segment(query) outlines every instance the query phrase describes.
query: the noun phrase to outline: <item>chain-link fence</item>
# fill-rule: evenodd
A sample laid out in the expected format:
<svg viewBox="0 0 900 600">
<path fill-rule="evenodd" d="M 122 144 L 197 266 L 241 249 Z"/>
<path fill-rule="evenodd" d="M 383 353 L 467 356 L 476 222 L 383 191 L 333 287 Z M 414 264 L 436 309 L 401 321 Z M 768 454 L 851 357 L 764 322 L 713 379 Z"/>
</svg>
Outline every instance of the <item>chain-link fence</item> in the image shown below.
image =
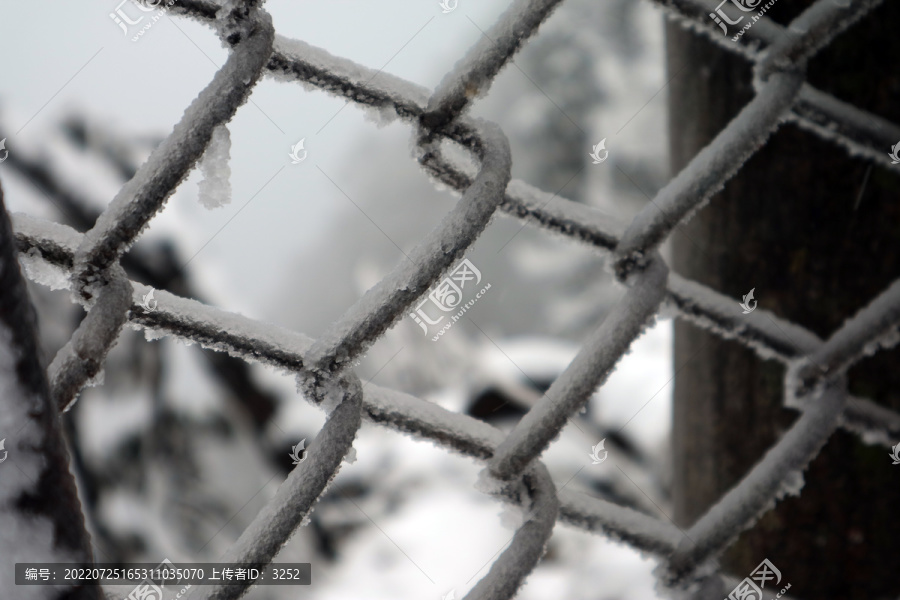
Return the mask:
<svg viewBox="0 0 900 600">
<path fill-rule="evenodd" d="M 81 521 L 67 475 L 58 428 L 46 407 L 65 410 L 101 370 L 106 355 L 126 322 L 295 373 L 308 399 L 326 409 L 329 418 L 308 449 L 308 459 L 294 468 L 275 496 L 240 537 L 222 562 L 269 563 L 314 506 L 348 452 L 363 419 L 423 438 L 483 461 L 500 498 L 521 505 L 529 516 L 466 599 L 510 599 L 539 560 L 558 520 L 622 541 L 661 559 L 658 578 L 675 593 L 719 577 L 715 559 L 796 483 L 796 478 L 839 426 L 883 444 L 900 437 L 900 415 L 844 391 L 843 373 L 866 355 L 896 343 L 900 312 L 899 280 L 825 340 L 762 309 L 742 315 L 735 300 L 670 272 L 658 251 L 671 232 L 709 201 L 783 122 L 792 122 L 873 161 L 891 165 L 887 151 L 900 137 L 900 128 L 813 88 L 804 79 L 805 63 L 840 33 L 880 3 L 872 0 L 819 0 L 784 28 L 762 15 L 740 34 L 720 7 L 702 0 L 654 0 L 686 26 L 754 62 L 755 98 L 627 225 L 598 210 L 512 179 L 509 146 L 500 127 L 463 114 L 561 1 L 516 0 L 433 91 L 332 55 L 305 42 L 278 37 L 260 1 L 228 0 L 222 6 L 206 0 L 179 0 L 168 10 L 210 25 L 233 49 L 227 62 L 186 111 L 180 123 L 119 192 L 87 234 L 38 218 L 16 215 L 14 249 L 6 223 L 0 237 L 3 316 L 0 339 L 19 355 L 10 384 L 2 403 L 17 397 L 31 399 L 13 412 L 52 461 L 32 465 L 34 474 L 54 490 L 55 507 L 43 509 L 65 533 L 63 543 L 84 553 L 88 547 Z M 460 201 L 394 271 L 372 288 L 317 340 L 158 290 L 153 312 L 140 308 L 149 287 L 127 280 L 119 262 L 205 151 L 216 127 L 229 122 L 264 74 L 324 90 L 363 107 L 390 112 L 415 127 L 420 165 L 433 179 L 462 193 Z M 689 529 L 577 492 L 556 489 L 540 458 L 572 415 L 581 409 L 663 305 L 671 306 L 680 317 L 786 364 L 785 405 L 803 414 L 754 468 Z M 573 361 L 508 435 L 483 422 L 392 389 L 362 383 L 348 368 L 461 258 L 498 210 L 533 226 L 572 238 L 609 255 L 616 276 L 629 290 L 597 328 L 587 336 Z M 90 312 L 44 374 L 38 365 L 24 287 L 14 267 L 16 250 L 34 255 L 70 273 L 74 295 Z M 195 590 L 192 597 L 222 600 L 241 597 L 251 584 L 208 586 Z M 443 150 L 449 142 L 465 148 L 477 158 L 477 170 Z M 764 13 L 762 2 L 734 2 Z"/>
</svg>

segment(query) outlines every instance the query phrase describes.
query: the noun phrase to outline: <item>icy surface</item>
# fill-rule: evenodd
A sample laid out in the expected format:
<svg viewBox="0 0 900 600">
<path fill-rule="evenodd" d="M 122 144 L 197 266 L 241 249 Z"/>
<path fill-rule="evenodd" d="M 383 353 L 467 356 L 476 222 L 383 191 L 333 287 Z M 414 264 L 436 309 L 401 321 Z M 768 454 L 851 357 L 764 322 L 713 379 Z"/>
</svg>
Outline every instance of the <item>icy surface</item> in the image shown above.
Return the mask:
<svg viewBox="0 0 900 600">
<path fill-rule="evenodd" d="M 214 129 L 208 146 L 199 162 L 199 166 L 202 178 L 199 184 L 199 201 L 207 209 L 219 208 L 231 203 L 231 170 L 229 164 L 231 142 L 229 130 L 226 124 L 221 124 Z"/>
</svg>

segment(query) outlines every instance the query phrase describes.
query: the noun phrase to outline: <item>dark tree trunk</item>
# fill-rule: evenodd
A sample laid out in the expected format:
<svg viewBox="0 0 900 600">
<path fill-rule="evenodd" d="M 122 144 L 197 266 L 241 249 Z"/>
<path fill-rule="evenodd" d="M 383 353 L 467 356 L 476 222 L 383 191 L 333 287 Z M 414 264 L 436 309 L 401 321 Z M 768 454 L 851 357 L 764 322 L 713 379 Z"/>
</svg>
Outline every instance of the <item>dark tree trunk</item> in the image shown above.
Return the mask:
<svg viewBox="0 0 900 600">
<path fill-rule="evenodd" d="M 784 126 L 709 205 L 673 236 L 673 270 L 737 299 L 754 288 L 759 307 L 803 325 L 824 339 L 900 275 L 900 183 L 895 173 L 852 157 L 844 150 L 790 124 Z M 773 561 L 797 598 L 873 599 L 900 596 L 900 467 L 892 467 L 886 446 L 865 446 L 858 438 L 839 429 L 806 472 L 802 496 L 784 499 L 722 557 L 723 569 L 742 579 L 765 558 Z M 676 382 L 674 396 L 675 512 L 678 525 L 688 527 L 745 474 L 794 422 L 797 413 L 782 408 L 782 364 L 763 360 L 744 347 L 678 321 L 675 327 Z M 670 84 L 670 141 L 673 174 L 682 168 L 752 97 L 750 63 L 671 23 L 667 27 L 667 53 L 671 75 L 686 67 Z M 900 54 L 900 41 L 894 29 L 900 15 L 898 3 L 885 3 L 815 58 L 809 69 L 809 83 L 846 101 L 896 122 L 900 121 L 900 72 L 889 64 Z M 849 391 L 896 409 L 900 408 L 900 352 L 890 351 L 864 361 L 849 372 Z M 767 14 L 783 24 L 809 3 L 781 3 Z"/>
</svg>

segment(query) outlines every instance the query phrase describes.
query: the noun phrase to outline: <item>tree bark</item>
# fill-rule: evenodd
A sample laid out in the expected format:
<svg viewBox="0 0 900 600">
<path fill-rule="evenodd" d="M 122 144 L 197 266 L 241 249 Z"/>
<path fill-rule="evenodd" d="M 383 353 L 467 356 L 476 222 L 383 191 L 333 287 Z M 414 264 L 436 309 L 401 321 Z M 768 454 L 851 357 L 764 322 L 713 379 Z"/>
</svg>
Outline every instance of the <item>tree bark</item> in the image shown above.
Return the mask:
<svg viewBox="0 0 900 600">
<path fill-rule="evenodd" d="M 754 288 L 758 306 L 804 326 L 824 339 L 900 275 L 900 183 L 895 173 L 853 157 L 835 145 L 787 123 L 672 240 L 674 271 L 737 299 Z M 801 496 L 784 499 L 721 557 L 723 569 L 742 579 L 767 557 L 792 585 L 790 595 L 799 598 L 896 598 L 900 592 L 900 553 L 895 546 L 900 533 L 900 467 L 892 467 L 886 447 L 865 445 L 859 438 L 840 429 L 808 468 Z M 775 361 L 763 361 L 750 350 L 682 322 L 676 322 L 674 344 L 676 370 L 673 420 L 675 521 L 687 528 L 746 474 L 796 419 L 796 412 L 782 408 L 784 366 Z M 687 65 L 669 86 L 671 168 L 675 174 L 753 97 L 750 63 L 671 22 L 667 27 L 667 57 L 671 77 Z M 899 54 L 900 42 L 891 24 L 898 22 L 900 5 L 886 2 L 839 38 L 809 64 L 809 82 L 816 87 L 895 122 L 900 121 L 900 77 L 884 61 Z M 863 361 L 849 372 L 849 391 L 900 410 L 900 352 L 890 350 Z M 810 3 L 780 3 L 766 14 L 785 24 Z"/>
</svg>

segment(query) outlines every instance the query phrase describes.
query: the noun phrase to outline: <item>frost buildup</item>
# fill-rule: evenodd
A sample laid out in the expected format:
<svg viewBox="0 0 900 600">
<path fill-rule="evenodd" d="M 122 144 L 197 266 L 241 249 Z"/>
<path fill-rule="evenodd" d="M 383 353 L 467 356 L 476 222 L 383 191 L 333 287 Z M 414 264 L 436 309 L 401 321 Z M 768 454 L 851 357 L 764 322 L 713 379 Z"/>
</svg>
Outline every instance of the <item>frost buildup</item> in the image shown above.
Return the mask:
<svg viewBox="0 0 900 600">
<path fill-rule="evenodd" d="M 199 163 L 202 178 L 199 184 L 199 201 L 206 208 L 211 210 L 229 204 L 231 200 L 231 194 L 229 157 L 231 144 L 230 133 L 226 125 L 222 124 L 216 127 L 213 131 L 210 142 Z"/>
</svg>

